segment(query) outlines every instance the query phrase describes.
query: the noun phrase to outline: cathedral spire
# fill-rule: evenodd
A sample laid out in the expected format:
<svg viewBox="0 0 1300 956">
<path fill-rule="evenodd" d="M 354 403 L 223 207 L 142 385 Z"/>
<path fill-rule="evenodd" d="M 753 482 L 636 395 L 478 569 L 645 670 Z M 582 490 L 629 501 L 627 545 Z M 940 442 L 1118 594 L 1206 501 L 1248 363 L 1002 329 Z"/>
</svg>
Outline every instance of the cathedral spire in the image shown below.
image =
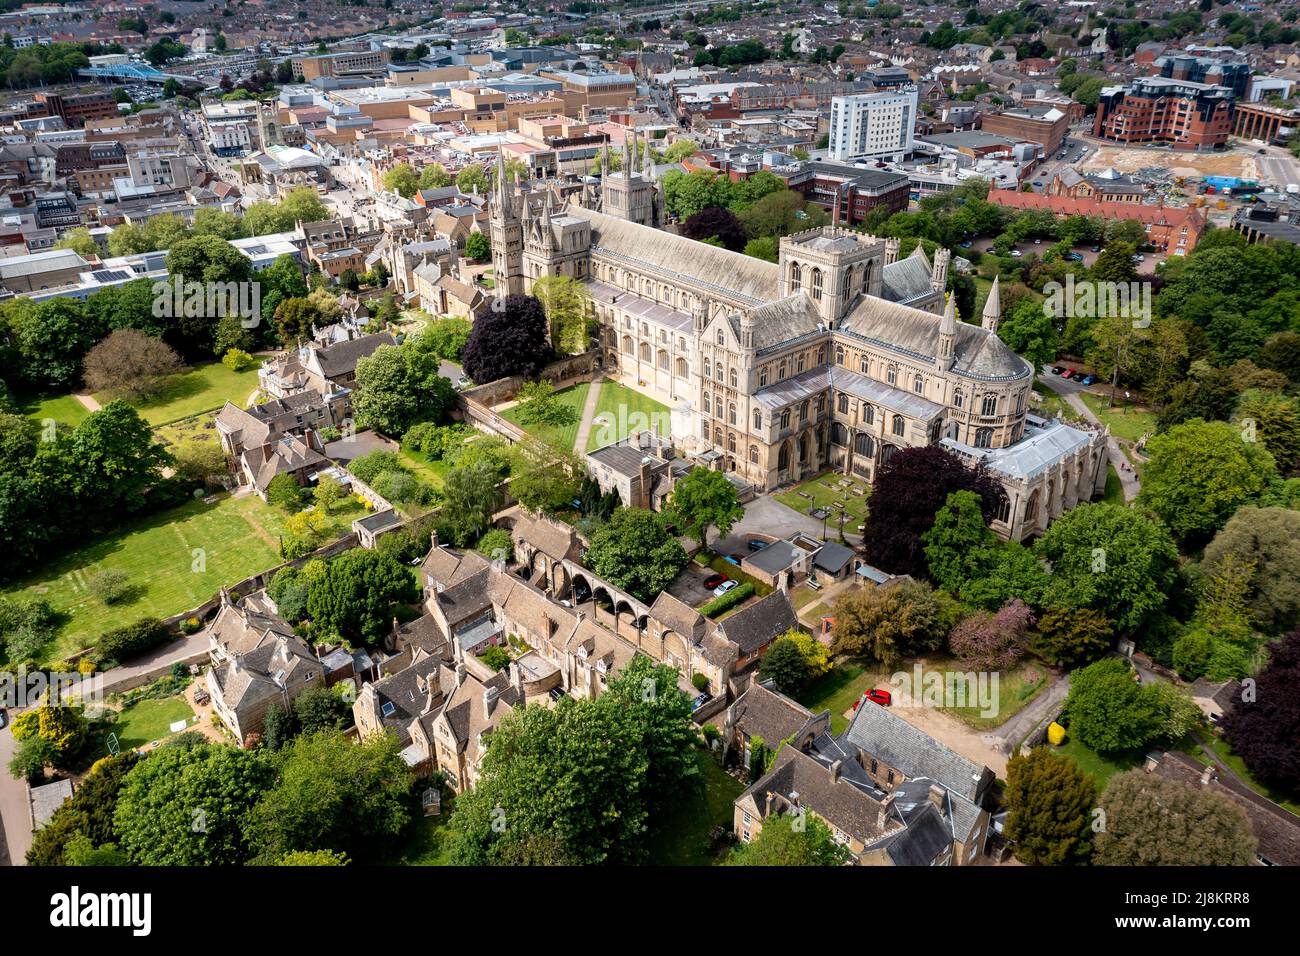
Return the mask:
<svg viewBox="0 0 1300 956">
<path fill-rule="evenodd" d="M 512 211 L 509 190 L 506 180 L 506 169 L 502 150 L 498 146 L 496 166 L 496 198 L 502 215 L 507 217 L 511 215 Z"/>
<path fill-rule="evenodd" d="M 996 275 L 982 309 L 981 324 L 983 328 L 996 334 L 1000 320 L 1001 311 L 999 279 Z"/>
<path fill-rule="evenodd" d="M 947 370 L 953 366 L 955 354 L 956 317 L 955 302 L 955 296 L 948 295 L 946 303 L 939 327 L 939 343 L 936 358 L 936 367 L 941 370 Z"/>
</svg>

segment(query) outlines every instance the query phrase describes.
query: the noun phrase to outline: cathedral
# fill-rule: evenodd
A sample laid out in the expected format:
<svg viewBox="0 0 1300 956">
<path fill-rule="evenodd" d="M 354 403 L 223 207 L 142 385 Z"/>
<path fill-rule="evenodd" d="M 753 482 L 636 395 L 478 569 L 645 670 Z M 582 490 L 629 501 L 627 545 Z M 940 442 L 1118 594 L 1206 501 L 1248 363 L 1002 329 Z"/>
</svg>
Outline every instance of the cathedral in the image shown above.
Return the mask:
<svg viewBox="0 0 1300 956">
<path fill-rule="evenodd" d="M 972 464 L 983 462 L 1005 493 L 992 527 L 1003 537 L 1021 541 L 1041 533 L 1056 516 L 1105 490 L 1106 434 L 1036 416 L 1029 411 L 1034 369 L 999 339 L 1000 297 L 996 279 L 984 306 L 981 325 L 957 321 L 953 299 L 946 294 L 950 253 L 941 247 L 930 262 L 920 245 L 910 257 L 899 257 L 899 243 L 828 225 L 782 238 L 775 264 L 664 231 L 663 189 L 635 143 L 625 143 L 622 168 L 585 187 L 579 200 L 561 204 L 550 189 L 529 190 L 508 182 L 500 160 L 490 204 L 492 253 L 497 288 L 505 294 L 527 293 L 537 278 L 565 274 L 586 284 L 598 323 L 601 360 L 605 374 L 666 401 L 673 409 L 672 443 L 684 453 L 709 462 L 758 491 L 772 491 L 832 468 L 871 482 L 878 467 L 900 448 L 939 444 Z"/>
</svg>

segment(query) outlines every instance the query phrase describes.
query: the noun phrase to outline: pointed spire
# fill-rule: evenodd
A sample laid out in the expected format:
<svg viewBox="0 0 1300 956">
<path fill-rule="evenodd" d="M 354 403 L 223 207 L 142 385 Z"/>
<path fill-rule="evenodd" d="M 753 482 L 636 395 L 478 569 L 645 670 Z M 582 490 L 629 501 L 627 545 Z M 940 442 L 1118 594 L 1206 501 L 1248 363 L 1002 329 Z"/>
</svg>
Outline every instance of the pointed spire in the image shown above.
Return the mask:
<svg viewBox="0 0 1300 956">
<path fill-rule="evenodd" d="M 622 170 L 625 177 L 630 174 L 631 162 L 630 141 L 626 131 L 623 136 L 622 153 Z"/>
<path fill-rule="evenodd" d="M 956 327 L 955 297 L 950 295 L 946 297 L 947 301 L 940 325 L 940 335 L 955 335 Z"/>
<path fill-rule="evenodd" d="M 1000 297 L 999 278 L 996 275 L 984 304 L 982 312 L 981 324 L 984 329 L 996 333 L 1000 320 L 1001 310 Z"/>
<path fill-rule="evenodd" d="M 604 138 L 604 144 L 601 150 L 601 175 L 602 183 L 607 181 L 609 170 L 609 161 L 610 141 L 607 133 Z"/>
</svg>

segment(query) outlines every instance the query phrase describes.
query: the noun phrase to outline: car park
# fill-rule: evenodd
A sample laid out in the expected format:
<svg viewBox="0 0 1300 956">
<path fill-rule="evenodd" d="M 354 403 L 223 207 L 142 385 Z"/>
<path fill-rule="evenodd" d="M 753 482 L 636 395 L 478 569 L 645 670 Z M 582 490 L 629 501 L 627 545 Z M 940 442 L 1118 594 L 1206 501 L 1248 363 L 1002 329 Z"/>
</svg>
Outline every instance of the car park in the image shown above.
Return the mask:
<svg viewBox="0 0 1300 956">
<path fill-rule="evenodd" d="M 1095 384 L 1098 380 L 1097 376 L 1090 374 L 1085 376 L 1082 382 L 1083 385 L 1088 386 Z"/>
<path fill-rule="evenodd" d="M 1064 367 L 1057 365 L 1052 368 L 1052 374 L 1059 376 L 1065 371 Z"/>
<path fill-rule="evenodd" d="M 1072 368 L 1069 368 L 1059 373 L 1062 377 L 1068 378 L 1072 378 L 1076 370 Z"/>
<path fill-rule="evenodd" d="M 1020 250 L 1016 249 L 1012 249 L 1009 253 L 1010 257 L 1016 258 L 1020 258 L 1023 254 Z"/>
<path fill-rule="evenodd" d="M 721 574 L 714 574 L 704 580 L 704 588 L 712 590 L 717 588 L 727 581 L 730 580 L 727 575 Z"/>
</svg>

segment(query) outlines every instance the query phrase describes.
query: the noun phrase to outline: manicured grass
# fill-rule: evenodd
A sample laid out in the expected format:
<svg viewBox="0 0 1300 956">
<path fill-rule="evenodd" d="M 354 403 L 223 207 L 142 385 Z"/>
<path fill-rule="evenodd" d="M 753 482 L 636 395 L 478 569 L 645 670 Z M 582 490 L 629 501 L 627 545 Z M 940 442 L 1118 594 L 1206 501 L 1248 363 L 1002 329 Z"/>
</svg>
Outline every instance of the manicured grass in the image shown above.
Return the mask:
<svg viewBox="0 0 1300 956">
<path fill-rule="evenodd" d="M 745 790 L 742 784 L 723 770 L 716 755 L 699 749 L 696 754 L 703 779 L 702 790 L 689 799 L 681 801 L 663 818 L 658 821 L 647 837 L 648 861 L 654 865 L 697 866 L 716 865 L 724 861 L 726 854 L 713 852 L 709 833 L 716 827 L 730 825 L 734 817 L 733 802 Z"/>
<path fill-rule="evenodd" d="M 1049 685 L 1050 672 L 1037 661 L 1024 661 L 1009 671 L 999 673 L 996 704 L 991 714 L 986 715 L 985 709 L 973 700 L 979 688 L 967 687 L 966 692 L 972 705 L 965 707 L 944 708 L 944 711 L 975 730 L 986 731 L 1000 726 L 1021 710 Z M 966 670 L 960 662 L 955 660 L 927 663 L 926 670 L 937 669 L 962 673 Z"/>
<path fill-rule="evenodd" d="M 581 383 L 570 387 L 556 391 L 555 396 L 558 401 L 574 410 L 575 414 L 571 424 L 560 426 L 534 425 L 526 426 L 520 421 L 521 405 L 515 405 L 501 412 L 502 417 L 524 429 L 536 438 L 567 451 L 572 451 L 575 442 L 588 392 L 591 387 L 589 383 Z"/>
<path fill-rule="evenodd" d="M 1106 483 L 1102 499 L 1103 503 L 1113 504 L 1126 507 L 1121 480 L 1113 465 L 1109 465 Z"/>
<path fill-rule="evenodd" d="M 1059 418 L 1064 421 L 1078 421 L 1081 417 L 1078 412 L 1060 395 L 1052 391 L 1047 386 L 1036 381 L 1032 388 L 1041 400 L 1031 408 L 1034 413 L 1044 418 Z"/>
<path fill-rule="evenodd" d="M 1102 423 L 1108 426 L 1112 434 L 1118 438 L 1135 442 L 1145 434 L 1156 432 L 1156 414 L 1148 409 L 1121 402 L 1109 408 L 1109 397 L 1082 392 L 1080 397 Z"/>
<path fill-rule="evenodd" d="M 671 435 L 671 413 L 669 407 L 640 392 L 619 383 L 606 381 L 599 384 L 599 395 L 586 450 L 590 451 L 622 440 L 630 433 L 648 431 L 666 437 Z"/>
<path fill-rule="evenodd" d="M 404 449 L 399 450 L 399 457 L 415 476 L 437 488 L 442 488 L 445 483 L 446 476 L 451 469 L 447 462 L 440 460 L 430 460 L 423 452 Z"/>
<path fill-rule="evenodd" d="M 868 667 L 859 662 L 847 661 L 835 665 L 830 672 L 816 679 L 796 699 L 815 714 L 825 710 L 830 710 L 832 734 L 839 734 L 847 727 L 848 721 L 843 715 L 864 692 L 878 686 L 882 686 L 888 674 Z"/>
<path fill-rule="evenodd" d="M 229 400 L 241 407 L 245 406 L 247 398 L 258 387 L 257 366 L 241 372 L 233 372 L 218 361 L 193 367 L 183 374 L 173 378 L 160 396 L 136 407 L 143 418 L 156 427 L 220 408 Z M 109 396 L 95 396 L 102 403 L 107 403 Z"/>
<path fill-rule="evenodd" d="M 799 484 L 774 496 L 779 501 L 799 513 L 808 515 L 814 507 L 829 511 L 830 515 L 826 521 L 827 535 L 835 535 L 839 529 L 839 515 L 841 508 L 846 515 L 844 526 L 845 533 L 857 533 L 858 526 L 864 523 L 868 510 L 869 487 L 865 481 L 837 472 L 831 472 Z M 852 493 L 854 487 L 865 489 L 868 493 L 860 496 Z M 837 486 L 843 481 L 850 481 L 849 485 L 842 488 Z"/>
<path fill-rule="evenodd" d="M 287 515 L 250 495 L 236 499 L 224 496 L 212 504 L 197 500 L 149 517 L 86 544 L 5 593 L 31 599 L 43 599 L 70 617 L 58 639 L 46 648 L 46 658 L 53 661 L 90 645 L 105 631 L 147 616 L 167 617 L 200 605 L 223 587 L 281 563 L 278 548 Z M 126 571 L 135 593 L 126 601 L 107 607 L 87 592 L 89 575 L 109 568 Z M 362 509 L 352 499 L 329 516 L 333 532 L 342 533 Z"/>
<path fill-rule="evenodd" d="M 440 815 L 424 816 L 416 820 L 412 828 L 413 834 L 412 840 L 392 862 L 399 865 L 414 866 L 451 866 L 448 825 L 451 817 L 452 803 L 444 795 Z"/>
<path fill-rule="evenodd" d="M 170 735 L 170 725 L 181 720 L 189 720 L 193 715 L 193 710 L 183 697 L 178 696 L 157 700 L 143 700 L 124 709 L 110 728 L 116 735 L 123 750 L 137 748 Z"/>
<path fill-rule="evenodd" d="M 57 397 L 24 402 L 20 408 L 21 413 L 27 417 L 42 423 L 51 419 L 59 423 L 74 427 L 82 422 L 91 413 L 72 394 Z"/>
<path fill-rule="evenodd" d="M 1284 792 L 1275 790 L 1257 781 L 1243 760 L 1233 752 L 1230 745 L 1224 738 L 1207 734 L 1199 734 L 1200 738 L 1228 768 L 1232 770 L 1251 789 L 1293 814 L 1300 816 L 1300 803 Z"/>
<path fill-rule="evenodd" d="M 1116 774 L 1124 772 L 1139 765 L 1143 758 L 1143 753 L 1139 751 L 1102 755 L 1089 748 L 1067 731 L 1067 741 L 1060 747 L 1052 749 L 1073 759 L 1083 773 L 1091 778 L 1099 791 L 1104 789 L 1110 778 Z"/>
</svg>

